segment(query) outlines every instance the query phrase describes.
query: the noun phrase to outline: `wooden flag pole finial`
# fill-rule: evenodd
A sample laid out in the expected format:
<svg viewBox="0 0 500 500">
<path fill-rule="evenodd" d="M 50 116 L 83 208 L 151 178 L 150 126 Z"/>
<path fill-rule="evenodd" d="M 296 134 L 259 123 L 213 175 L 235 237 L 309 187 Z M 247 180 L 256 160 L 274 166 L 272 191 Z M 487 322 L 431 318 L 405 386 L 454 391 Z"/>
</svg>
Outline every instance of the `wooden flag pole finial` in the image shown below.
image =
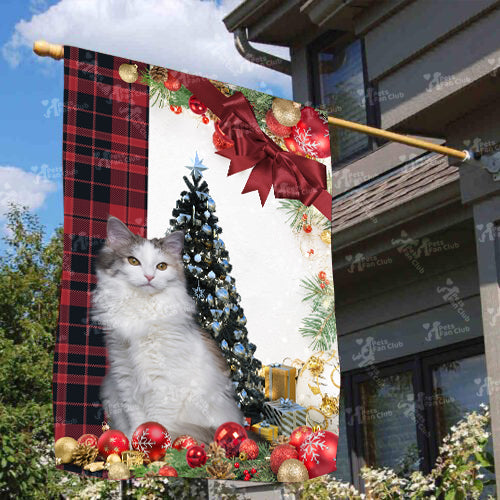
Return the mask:
<svg viewBox="0 0 500 500">
<path fill-rule="evenodd" d="M 44 40 L 36 40 L 33 45 L 33 51 L 39 56 L 43 57 L 47 56 L 57 60 L 63 59 L 64 55 L 64 46 L 57 44 L 51 44 Z"/>
</svg>

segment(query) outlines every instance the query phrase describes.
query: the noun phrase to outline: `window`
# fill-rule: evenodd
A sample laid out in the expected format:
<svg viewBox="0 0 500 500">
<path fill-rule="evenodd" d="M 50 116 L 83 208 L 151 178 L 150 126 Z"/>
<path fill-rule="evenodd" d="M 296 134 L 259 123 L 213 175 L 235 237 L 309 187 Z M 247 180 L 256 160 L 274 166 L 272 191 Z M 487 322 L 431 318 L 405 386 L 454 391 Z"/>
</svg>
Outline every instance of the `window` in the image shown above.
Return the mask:
<svg viewBox="0 0 500 500">
<path fill-rule="evenodd" d="M 322 37 L 310 47 L 310 53 L 313 76 L 313 98 L 316 105 L 321 106 L 329 110 L 329 114 L 344 119 L 362 124 L 375 125 L 377 113 L 373 96 L 373 92 L 367 89 L 363 44 L 361 40 L 346 39 L 344 35 L 335 32 Z M 352 159 L 373 148 L 376 143 L 373 137 L 337 127 L 330 127 L 330 135 L 333 164 Z"/>
<path fill-rule="evenodd" d="M 337 460 L 337 473 L 331 474 L 340 480 L 352 482 L 356 487 L 360 488 L 359 471 L 364 465 L 393 468 L 398 474 L 409 475 L 412 471 L 420 469 L 425 473 L 429 472 L 435 462 L 441 442 L 452 426 L 471 410 L 477 409 L 481 403 L 488 404 L 487 378 L 482 338 L 449 347 L 421 353 L 402 359 L 343 374 L 339 421 L 340 425 L 340 439 Z"/>
</svg>

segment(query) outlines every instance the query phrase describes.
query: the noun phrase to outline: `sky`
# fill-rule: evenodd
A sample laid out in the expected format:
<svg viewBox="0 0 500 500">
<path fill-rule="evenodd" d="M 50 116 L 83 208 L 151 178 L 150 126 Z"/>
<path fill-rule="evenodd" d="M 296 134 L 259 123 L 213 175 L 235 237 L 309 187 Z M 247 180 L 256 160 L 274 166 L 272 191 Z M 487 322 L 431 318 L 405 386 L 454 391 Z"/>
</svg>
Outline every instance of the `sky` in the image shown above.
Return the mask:
<svg viewBox="0 0 500 500">
<path fill-rule="evenodd" d="M 245 61 L 237 52 L 234 46 L 232 34 L 226 31 L 222 18 L 239 4 L 240 0 L 81 0 L 2 0 L 0 8 L 1 19 L 0 30 L 0 100 L 3 112 L 0 124 L 0 233 L 5 231 L 5 209 L 11 201 L 29 206 L 38 216 L 50 235 L 63 221 L 62 174 L 63 62 L 39 57 L 32 53 L 33 42 L 40 38 L 50 42 L 76 46 L 185 71 L 267 92 L 280 97 L 292 98 L 290 77 Z M 288 48 L 257 46 L 261 49 L 289 59 Z"/>
</svg>

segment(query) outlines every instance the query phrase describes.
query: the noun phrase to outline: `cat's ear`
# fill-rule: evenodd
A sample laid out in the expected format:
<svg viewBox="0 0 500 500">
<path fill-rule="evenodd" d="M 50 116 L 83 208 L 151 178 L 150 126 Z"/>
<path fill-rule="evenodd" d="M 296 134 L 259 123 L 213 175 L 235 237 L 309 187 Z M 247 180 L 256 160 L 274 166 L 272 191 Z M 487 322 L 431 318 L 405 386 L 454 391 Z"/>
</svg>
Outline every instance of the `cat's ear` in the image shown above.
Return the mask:
<svg viewBox="0 0 500 500">
<path fill-rule="evenodd" d="M 134 240 L 134 235 L 121 220 L 115 217 L 109 216 L 107 223 L 107 244 L 113 249 L 122 248 L 131 244 Z"/>
<path fill-rule="evenodd" d="M 163 239 L 162 245 L 165 250 L 170 253 L 176 255 L 180 255 L 184 247 L 184 239 L 185 235 L 183 231 L 176 231 L 166 235 Z"/>
</svg>

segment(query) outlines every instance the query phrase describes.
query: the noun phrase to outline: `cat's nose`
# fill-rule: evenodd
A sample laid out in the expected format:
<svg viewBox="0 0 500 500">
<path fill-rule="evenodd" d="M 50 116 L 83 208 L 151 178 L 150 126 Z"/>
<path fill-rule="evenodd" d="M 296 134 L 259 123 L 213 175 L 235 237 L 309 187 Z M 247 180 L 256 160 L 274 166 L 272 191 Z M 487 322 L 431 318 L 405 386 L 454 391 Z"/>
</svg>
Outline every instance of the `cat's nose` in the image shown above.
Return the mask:
<svg viewBox="0 0 500 500">
<path fill-rule="evenodd" d="M 148 281 L 149 283 L 152 279 L 153 281 L 154 276 L 152 275 L 145 275 L 147 274 L 144 275 L 145 277 Z"/>
</svg>

